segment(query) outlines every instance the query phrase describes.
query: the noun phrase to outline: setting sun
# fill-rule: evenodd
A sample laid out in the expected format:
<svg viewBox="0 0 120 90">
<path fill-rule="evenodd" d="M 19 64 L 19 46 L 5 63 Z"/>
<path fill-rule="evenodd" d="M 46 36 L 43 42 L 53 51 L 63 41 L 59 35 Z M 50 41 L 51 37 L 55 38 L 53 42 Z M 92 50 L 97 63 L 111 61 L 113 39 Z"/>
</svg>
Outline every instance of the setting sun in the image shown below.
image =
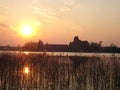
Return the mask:
<svg viewBox="0 0 120 90">
<path fill-rule="evenodd" d="M 21 30 L 22 34 L 28 36 L 32 34 L 33 32 L 33 30 L 31 26 L 30 25 L 27 25 L 23 26 Z"/>
</svg>

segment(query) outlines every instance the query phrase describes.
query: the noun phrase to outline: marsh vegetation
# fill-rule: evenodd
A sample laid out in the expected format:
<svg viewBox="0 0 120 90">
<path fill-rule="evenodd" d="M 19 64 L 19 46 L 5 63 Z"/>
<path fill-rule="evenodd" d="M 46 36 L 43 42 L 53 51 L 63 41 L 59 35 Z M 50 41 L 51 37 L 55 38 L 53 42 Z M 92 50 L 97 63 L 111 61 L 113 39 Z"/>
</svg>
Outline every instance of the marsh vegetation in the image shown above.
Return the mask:
<svg viewBox="0 0 120 90">
<path fill-rule="evenodd" d="M 77 57 L 73 56 L 69 57 L 70 56 L 48 56 L 45 54 L 28 54 L 28 55 L 23 53 L 17 54 L 5 53 L 1 53 L 0 56 L 0 90 L 120 90 L 120 59 L 119 57 L 111 56 L 110 58 L 104 57 L 99 57 L 95 56 L 91 57 L 81 56 Z M 26 67 L 27 69 L 27 73 L 23 72 Z"/>
</svg>

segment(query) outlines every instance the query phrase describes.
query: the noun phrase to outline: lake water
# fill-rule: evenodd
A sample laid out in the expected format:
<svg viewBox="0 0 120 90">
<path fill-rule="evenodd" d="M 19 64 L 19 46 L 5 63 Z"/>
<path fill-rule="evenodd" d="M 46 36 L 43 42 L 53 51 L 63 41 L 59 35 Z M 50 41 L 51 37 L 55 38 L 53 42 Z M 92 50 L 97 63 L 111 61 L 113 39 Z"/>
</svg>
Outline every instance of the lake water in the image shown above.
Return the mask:
<svg viewBox="0 0 120 90">
<path fill-rule="evenodd" d="M 75 52 L 31 52 L 23 51 L 25 52 L 15 51 L 0 51 L 0 53 L 12 53 L 17 54 L 22 53 L 27 55 L 30 54 L 45 54 L 49 56 L 87 56 L 91 57 L 92 56 L 105 57 L 109 57 L 113 56 L 120 57 L 120 53 L 89 53 Z"/>
</svg>

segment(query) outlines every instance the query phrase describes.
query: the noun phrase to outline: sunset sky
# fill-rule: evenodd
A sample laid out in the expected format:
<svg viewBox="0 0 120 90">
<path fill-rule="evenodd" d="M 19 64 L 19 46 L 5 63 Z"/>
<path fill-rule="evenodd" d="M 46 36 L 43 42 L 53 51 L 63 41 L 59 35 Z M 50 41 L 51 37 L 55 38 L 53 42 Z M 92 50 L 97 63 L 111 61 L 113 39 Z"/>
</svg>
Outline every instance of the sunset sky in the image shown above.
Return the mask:
<svg viewBox="0 0 120 90">
<path fill-rule="evenodd" d="M 73 40 L 73 37 L 77 35 L 82 40 L 88 40 L 90 43 L 91 41 L 96 42 L 103 41 L 103 45 L 109 45 L 113 43 L 118 46 L 120 46 L 120 0 L 0 0 L 0 45 L 22 45 L 26 42 L 31 41 L 36 41 L 41 40 L 45 43 L 62 43 L 69 44 L 69 42 Z M 22 35 L 21 32 L 21 28 L 25 25 L 29 25 L 31 26 L 33 30 L 33 34 L 29 36 Z"/>
</svg>

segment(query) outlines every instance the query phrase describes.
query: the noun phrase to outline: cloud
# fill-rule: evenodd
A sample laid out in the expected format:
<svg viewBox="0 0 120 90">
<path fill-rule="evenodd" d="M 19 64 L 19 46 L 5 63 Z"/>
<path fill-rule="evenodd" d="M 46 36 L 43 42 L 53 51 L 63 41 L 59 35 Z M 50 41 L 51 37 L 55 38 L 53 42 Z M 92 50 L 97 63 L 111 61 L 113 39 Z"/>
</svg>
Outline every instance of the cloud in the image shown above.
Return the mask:
<svg viewBox="0 0 120 90">
<path fill-rule="evenodd" d="M 8 7 L 4 5 L 0 5 L 0 8 L 4 9 L 8 9 Z"/>
<path fill-rule="evenodd" d="M 41 23 L 39 20 L 34 20 L 34 24 L 38 26 L 42 24 Z"/>
<path fill-rule="evenodd" d="M 63 1 L 64 5 L 62 7 L 61 6 L 59 10 L 62 12 L 67 12 L 72 10 L 75 3 L 75 1 L 71 0 L 65 0 Z"/>
<path fill-rule="evenodd" d="M 54 5 L 53 2 L 52 4 L 53 0 L 48 0 L 42 1 L 38 0 L 34 0 L 33 4 L 33 8 L 32 12 L 37 20 L 38 20 L 42 23 L 47 22 L 45 21 L 49 22 L 53 22 L 51 21 L 57 22 L 55 21 L 60 21 L 60 18 L 63 13 L 71 12 L 72 11 L 74 6 L 75 6 L 76 0 L 58 0 L 54 1 Z M 41 4 L 38 4 L 39 3 Z"/>
<path fill-rule="evenodd" d="M 74 2 L 71 0 L 64 0 L 64 4 L 69 5 L 73 5 Z"/>
<path fill-rule="evenodd" d="M 33 9 L 33 14 L 37 17 L 35 18 L 42 19 L 40 20 L 42 24 L 42 20 L 43 22 L 54 20 L 57 20 L 57 18 L 56 14 L 52 8 L 48 8 L 44 7 L 34 6 Z"/>
<path fill-rule="evenodd" d="M 64 12 L 71 11 L 71 8 L 67 7 L 62 7 L 61 6 L 60 11 Z"/>
<path fill-rule="evenodd" d="M 12 30 L 9 25 L 2 23 L 0 23 L 0 31 L 1 33 L 0 34 L 3 35 L 7 33 L 12 31 Z"/>
<path fill-rule="evenodd" d="M 42 15 L 43 16 L 49 16 L 49 17 L 54 15 L 54 14 L 51 9 L 50 9 L 43 7 L 39 7 L 35 6 L 34 8 L 33 6 L 33 13 Z"/>
<path fill-rule="evenodd" d="M 0 22 L 0 27 L 3 28 L 10 28 L 7 24 L 1 23 Z"/>
<path fill-rule="evenodd" d="M 0 29 L 2 30 L 6 30 L 4 31 L 8 30 L 14 32 L 12 31 L 16 32 L 12 29 L 12 27 L 4 23 L 0 23 Z"/>
</svg>

